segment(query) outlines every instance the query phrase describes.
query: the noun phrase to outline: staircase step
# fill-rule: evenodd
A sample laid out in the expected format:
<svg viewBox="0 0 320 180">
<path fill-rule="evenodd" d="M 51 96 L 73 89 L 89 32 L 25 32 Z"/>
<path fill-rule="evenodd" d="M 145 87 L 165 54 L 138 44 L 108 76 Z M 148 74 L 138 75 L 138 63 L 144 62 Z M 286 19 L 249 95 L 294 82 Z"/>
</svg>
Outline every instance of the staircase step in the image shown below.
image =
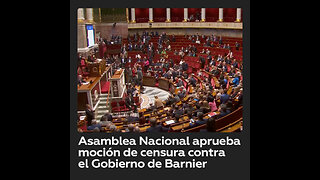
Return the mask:
<svg viewBox="0 0 320 180">
<path fill-rule="evenodd" d="M 104 111 L 108 109 L 106 106 L 98 106 L 98 113 L 100 111 Z"/>
<path fill-rule="evenodd" d="M 107 101 L 105 100 L 100 100 L 99 106 L 101 104 L 102 105 L 106 105 Z"/>
<path fill-rule="evenodd" d="M 100 101 L 104 100 L 105 102 L 107 99 L 107 97 L 100 97 L 100 99 L 99 97 Z"/>
<path fill-rule="evenodd" d="M 109 95 L 107 94 L 100 94 L 100 97 L 107 97 Z"/>
</svg>

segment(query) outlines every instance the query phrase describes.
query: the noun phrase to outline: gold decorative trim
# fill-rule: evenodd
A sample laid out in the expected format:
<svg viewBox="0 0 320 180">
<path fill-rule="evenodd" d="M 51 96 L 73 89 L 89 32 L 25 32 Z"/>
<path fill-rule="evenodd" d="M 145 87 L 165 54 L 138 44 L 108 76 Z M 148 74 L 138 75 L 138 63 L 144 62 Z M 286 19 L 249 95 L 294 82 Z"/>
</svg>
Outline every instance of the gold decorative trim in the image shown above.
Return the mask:
<svg viewBox="0 0 320 180">
<path fill-rule="evenodd" d="M 205 22 L 205 19 L 201 19 L 201 22 Z"/>
<path fill-rule="evenodd" d="M 236 22 L 241 22 L 241 20 L 240 19 L 236 19 L 235 23 Z"/>
<path fill-rule="evenodd" d="M 129 11 L 127 7 L 126 9 L 126 18 L 128 24 L 129 22 Z"/>
<path fill-rule="evenodd" d="M 131 23 L 136 23 L 136 21 L 135 20 L 131 20 Z"/>
<path fill-rule="evenodd" d="M 187 19 L 184 19 L 183 22 L 187 22 Z"/>
<path fill-rule="evenodd" d="M 93 19 L 91 20 L 87 20 L 87 23 L 94 23 Z"/>
<path fill-rule="evenodd" d="M 164 22 L 172 22 L 170 21 L 172 20 L 168 19 Z"/>
<path fill-rule="evenodd" d="M 78 21 L 76 22 L 80 23 L 84 23 L 84 19 L 78 19 Z"/>
<path fill-rule="evenodd" d="M 242 24 L 242 22 L 237 23 L 235 22 L 206 22 L 190 23 L 184 22 L 186 23 L 179 22 L 175 23 L 171 23 L 164 22 L 160 23 L 153 23 L 152 28 L 195 28 L 205 28 L 232 29 L 243 29 Z M 136 24 L 130 24 L 128 25 L 128 29 L 141 29 L 150 28 L 149 23 L 138 23 Z"/>
<path fill-rule="evenodd" d="M 155 22 L 152 20 L 147 21 L 150 23 Z"/>
<path fill-rule="evenodd" d="M 244 28 L 240 27 L 225 27 L 209 26 L 196 26 L 198 27 L 190 26 L 179 27 L 175 26 L 158 26 L 154 27 L 151 28 L 155 28 L 159 28 L 157 29 L 166 28 L 189 28 L 193 29 L 191 28 L 195 28 L 199 29 L 197 28 L 213 29 L 237 29 L 241 30 Z M 148 27 L 128 27 L 128 29 L 146 29 L 150 27 Z"/>
<path fill-rule="evenodd" d="M 223 19 L 219 19 L 218 22 L 223 22 Z"/>
<path fill-rule="evenodd" d="M 101 24 L 101 8 L 98 8 L 99 12 L 99 21 Z"/>
</svg>

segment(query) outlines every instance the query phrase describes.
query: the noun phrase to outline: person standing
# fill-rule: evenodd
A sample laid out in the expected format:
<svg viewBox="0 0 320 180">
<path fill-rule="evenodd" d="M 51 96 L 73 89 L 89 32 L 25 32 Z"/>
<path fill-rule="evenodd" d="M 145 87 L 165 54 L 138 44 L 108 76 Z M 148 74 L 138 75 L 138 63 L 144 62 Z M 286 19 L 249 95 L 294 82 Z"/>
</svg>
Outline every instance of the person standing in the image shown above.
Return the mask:
<svg viewBox="0 0 320 180">
<path fill-rule="evenodd" d="M 92 125 L 92 121 L 94 118 L 94 111 L 89 104 L 86 104 L 85 115 L 86 113 L 87 123 L 87 127 Z"/>
<path fill-rule="evenodd" d="M 155 103 L 154 103 L 156 108 L 163 107 L 164 107 L 164 105 L 161 99 L 159 99 L 156 95 L 155 97 Z"/>
</svg>

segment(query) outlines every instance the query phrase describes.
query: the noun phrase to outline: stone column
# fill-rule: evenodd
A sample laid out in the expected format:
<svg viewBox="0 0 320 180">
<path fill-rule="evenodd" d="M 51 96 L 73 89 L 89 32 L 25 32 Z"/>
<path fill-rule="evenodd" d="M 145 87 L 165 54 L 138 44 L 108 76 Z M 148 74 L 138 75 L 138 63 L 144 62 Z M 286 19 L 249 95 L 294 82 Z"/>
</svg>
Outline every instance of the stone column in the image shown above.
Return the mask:
<svg viewBox="0 0 320 180">
<path fill-rule="evenodd" d="M 77 16 L 78 21 L 77 28 L 77 48 L 85 48 L 87 43 L 86 38 L 86 34 L 84 13 L 84 8 L 78 8 L 77 12 L 78 14 L 78 18 Z"/>
<path fill-rule="evenodd" d="M 219 20 L 217 21 L 222 22 L 223 22 L 223 8 L 219 8 Z"/>
<path fill-rule="evenodd" d="M 135 19 L 135 8 L 131 8 L 131 23 L 135 23 L 136 22 Z"/>
<path fill-rule="evenodd" d="M 183 22 L 187 22 L 188 16 L 188 8 L 184 8 L 184 18 Z"/>
<path fill-rule="evenodd" d="M 241 22 L 241 8 L 237 8 L 237 13 L 236 22 Z"/>
<path fill-rule="evenodd" d="M 166 22 L 171 22 L 170 9 L 171 8 L 166 8 Z"/>
<path fill-rule="evenodd" d="M 205 11 L 206 9 L 205 8 L 201 8 L 201 22 L 205 22 Z"/>
<path fill-rule="evenodd" d="M 149 23 L 153 22 L 153 8 L 149 8 Z"/>
<path fill-rule="evenodd" d="M 88 23 L 93 23 L 94 22 L 93 19 L 93 8 L 86 8 L 86 19 Z"/>
<path fill-rule="evenodd" d="M 79 23 L 80 23 L 84 22 L 85 18 L 84 17 L 84 9 L 82 8 L 78 8 L 77 13 L 78 11 L 78 18 L 77 16 L 78 22 Z"/>
</svg>

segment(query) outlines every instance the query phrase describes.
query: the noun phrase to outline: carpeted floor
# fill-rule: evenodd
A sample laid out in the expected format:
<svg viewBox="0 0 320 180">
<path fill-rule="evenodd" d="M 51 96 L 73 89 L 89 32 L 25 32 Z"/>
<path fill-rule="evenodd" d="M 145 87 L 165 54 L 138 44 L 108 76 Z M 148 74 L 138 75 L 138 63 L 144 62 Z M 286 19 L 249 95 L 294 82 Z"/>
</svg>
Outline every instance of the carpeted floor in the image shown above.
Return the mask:
<svg viewBox="0 0 320 180">
<path fill-rule="evenodd" d="M 170 93 L 166 91 L 159 88 L 154 87 L 150 87 L 144 86 L 145 90 L 144 88 L 143 94 L 141 94 L 141 100 L 142 98 L 141 105 L 141 109 L 150 107 L 150 103 L 154 104 L 154 100 L 155 100 L 154 96 L 159 96 L 157 97 L 163 101 L 167 99 L 170 95 Z"/>
</svg>

